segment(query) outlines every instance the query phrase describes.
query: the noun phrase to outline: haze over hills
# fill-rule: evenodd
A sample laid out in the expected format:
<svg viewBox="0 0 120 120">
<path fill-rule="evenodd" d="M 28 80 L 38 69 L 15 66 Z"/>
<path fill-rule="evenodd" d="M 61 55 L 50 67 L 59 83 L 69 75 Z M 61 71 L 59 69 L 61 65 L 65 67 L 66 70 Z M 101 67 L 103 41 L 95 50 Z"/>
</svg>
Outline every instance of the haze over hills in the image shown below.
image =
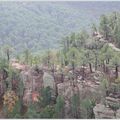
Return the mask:
<svg viewBox="0 0 120 120">
<path fill-rule="evenodd" d="M 101 15 L 105 13 L 109 13 L 113 11 L 118 11 L 120 10 L 120 6 L 119 2 L 0 2 L 0 45 L 3 45 L 2 46 L 7 44 L 14 47 L 17 51 L 21 52 L 26 47 L 30 49 L 31 51 L 36 52 L 40 50 L 44 50 L 50 48 L 58 48 L 58 42 L 63 38 L 61 37 L 65 36 L 70 33 L 73 32 L 79 31 L 84 28 L 88 28 L 88 30 L 93 22 L 97 23 L 98 20 L 100 16 Z"/>
</svg>

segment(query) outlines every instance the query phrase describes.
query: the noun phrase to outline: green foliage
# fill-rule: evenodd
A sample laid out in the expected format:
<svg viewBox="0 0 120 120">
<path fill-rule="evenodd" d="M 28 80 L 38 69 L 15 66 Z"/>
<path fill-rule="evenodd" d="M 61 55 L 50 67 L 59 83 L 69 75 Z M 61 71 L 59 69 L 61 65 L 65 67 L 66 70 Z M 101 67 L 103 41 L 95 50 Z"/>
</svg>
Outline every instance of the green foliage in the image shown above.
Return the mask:
<svg viewBox="0 0 120 120">
<path fill-rule="evenodd" d="M 113 43 L 118 47 L 120 47 L 120 39 L 119 41 L 120 37 L 120 33 L 119 35 L 120 30 L 120 26 L 119 28 L 120 22 L 120 14 L 116 12 L 114 12 L 109 15 L 102 15 L 100 21 L 100 27 L 99 25 L 100 29 L 100 33 L 104 36 L 105 39 L 111 42 L 115 42 Z"/>
<path fill-rule="evenodd" d="M 54 118 L 55 110 L 53 106 L 47 105 L 40 113 L 40 118 Z"/>
<path fill-rule="evenodd" d="M 89 35 L 86 30 L 82 30 L 77 36 L 76 39 L 77 43 L 76 44 L 77 47 L 83 47 L 87 41 L 89 37 Z"/>
<path fill-rule="evenodd" d="M 21 104 L 19 99 L 16 103 L 16 105 L 14 107 L 13 111 L 9 113 L 8 112 L 8 117 L 11 118 L 21 118 L 22 116 L 20 114 L 20 106 Z"/>
<path fill-rule="evenodd" d="M 109 105 L 111 109 L 115 111 L 119 109 L 120 108 L 120 104 L 118 102 L 117 104 Z"/>
<path fill-rule="evenodd" d="M 74 47 L 70 49 L 67 54 L 67 57 L 69 61 L 67 61 L 71 64 L 69 65 L 73 64 L 74 64 L 74 65 L 78 63 L 79 53 L 79 51 Z"/>
<path fill-rule="evenodd" d="M 119 67 L 120 63 L 120 54 L 119 53 L 115 53 L 112 58 L 112 64 L 114 65 L 118 65 Z"/>
<path fill-rule="evenodd" d="M 109 83 L 107 79 L 103 79 L 101 82 L 101 87 L 103 87 L 103 89 L 108 89 L 109 85 Z"/>
<path fill-rule="evenodd" d="M 108 40 L 109 35 L 110 33 L 109 34 L 110 31 L 108 19 L 105 15 L 103 15 L 101 16 L 100 27 L 100 31 L 102 35 L 103 35 L 106 40 Z"/>
<path fill-rule="evenodd" d="M 82 12 L 77 11 L 75 8 L 68 4 L 67 6 L 63 4 L 57 3 L 54 4 L 49 2 L 46 3 L 42 2 L 43 3 L 36 2 L 38 3 L 32 2 L 26 4 L 26 2 L 20 3 L 13 2 L 12 4 L 8 2 L 0 4 L 1 8 L 0 13 L 1 20 L 2 20 L 0 25 L 1 37 L 0 41 L 1 45 L 6 44 L 8 44 L 14 47 L 17 51 L 22 52 L 25 48 L 26 46 L 34 52 L 38 52 L 41 50 L 49 48 L 47 47 L 53 48 L 57 48 L 58 46 L 58 42 L 61 38 L 63 36 L 73 31 L 79 30 L 81 25 L 81 28 L 87 25 L 81 21 L 81 16 L 83 20 L 84 18 L 84 22 L 89 23 L 87 12 L 85 16 Z M 91 13 L 90 18 L 93 18 L 93 15 Z M 88 9 L 87 11 L 91 10 L 92 9 Z M 82 7 L 82 9 L 80 11 L 84 9 Z"/>
<path fill-rule="evenodd" d="M 55 114 L 57 115 L 54 115 L 58 118 L 63 118 L 64 116 L 64 103 L 65 105 L 64 100 L 62 96 L 58 96 L 56 101 L 55 110 Z"/>
<path fill-rule="evenodd" d="M 97 71 L 97 65 L 106 67 L 108 64 L 116 67 L 116 73 L 119 71 L 118 68 L 120 64 L 120 54 L 111 48 L 108 43 L 100 42 L 99 39 L 95 38 L 89 34 L 89 31 L 83 30 L 77 33 L 73 32 L 75 30 L 77 31 L 80 26 L 76 26 L 82 23 L 79 20 L 80 14 L 74 10 L 69 7 L 69 9 L 62 5 L 62 9 L 56 2 L 54 8 L 51 3 L 43 3 L 43 7 L 39 4 L 31 3 L 27 4 L 23 3 L 15 3 L 9 7 L 7 3 L 2 4 L 3 8 L 3 12 L 0 11 L 0 16 L 4 16 L 4 12 L 6 17 L 8 15 L 11 13 L 16 15 L 13 19 L 12 15 L 8 16 L 5 20 L 2 17 L 1 19 L 4 23 L 1 22 L 1 33 L 0 44 L 8 43 L 15 47 L 19 52 L 23 50 L 23 53 L 16 56 L 20 61 L 31 66 L 40 64 L 44 66 L 47 65 L 49 69 L 53 69 L 56 65 L 61 65 L 61 72 L 63 75 L 64 67 L 67 66 L 72 66 L 73 73 L 67 73 L 71 75 L 70 78 L 73 78 L 73 74 L 76 69 L 82 66 L 87 67 L 89 66 L 91 72 L 92 70 L 92 65 Z M 11 47 L 7 46 L 5 48 L 1 48 L 0 55 L 0 71 L 5 70 L 8 74 L 7 79 L 4 81 L 8 83 L 8 89 L 12 89 L 12 80 L 17 78 L 18 82 L 18 87 L 16 91 L 20 98 L 13 110 L 8 116 L 10 118 L 22 118 L 20 117 L 29 118 L 65 118 L 65 102 L 63 96 L 57 96 L 56 104 L 53 103 L 52 98 L 52 90 L 50 87 L 42 88 L 40 96 L 39 101 L 36 105 L 32 104 L 29 106 L 27 111 L 24 116 L 20 116 L 20 110 L 23 103 L 24 84 L 20 77 L 20 73 L 15 71 L 9 64 L 10 57 L 12 56 Z M 115 12 L 109 15 L 102 15 L 100 19 L 99 30 L 100 34 L 102 34 L 104 38 L 107 42 L 111 42 L 120 48 L 120 13 Z M 94 118 L 93 112 L 93 108 L 96 102 L 91 99 L 85 99 L 81 100 L 79 94 L 74 94 L 71 99 L 71 113 L 74 118 Z M 101 82 L 101 89 L 102 93 L 101 98 L 103 98 L 105 103 L 106 92 L 110 89 L 108 80 L 103 78 Z M 120 93 L 120 86 L 118 83 L 112 91 Z M 98 28 L 94 23 L 92 27 L 92 32 L 98 32 Z M 55 50 L 58 49 L 58 41 L 64 36 L 59 50 Z M 114 105 L 110 107 L 116 111 L 119 106 Z M 87 72 L 83 70 L 82 78 L 86 77 L 84 73 Z M 32 54 L 32 52 L 38 52 L 38 54 Z M 15 10 L 13 12 L 13 6 L 15 6 Z M 44 52 L 39 52 L 42 48 Z M 8 6 L 5 10 L 4 5 Z M 118 77 L 115 81 L 119 82 Z M 10 26 L 5 27 L 10 23 Z M 68 35 L 69 31 L 72 33 Z M 87 26 L 86 22 L 84 26 Z M 54 47 L 55 49 L 50 50 Z M 88 45 L 90 47 L 85 47 Z M 66 37 L 63 35 L 67 35 Z"/>
<path fill-rule="evenodd" d="M 81 4 L 83 3 L 68 2 L 63 4 L 64 3 L 56 3 L 54 4 L 50 2 L 36 2 L 32 2 L 28 3 L 24 2 L 20 3 L 16 2 L 8 3 L 10 2 L 4 2 L 0 4 L 0 16 L 1 20 L 0 27 L 1 34 L 0 43 L 2 45 L 7 44 L 13 46 L 17 51 L 22 52 L 25 48 L 26 46 L 34 52 L 44 51 L 42 50 L 44 49 L 48 49 L 48 47 L 53 48 L 58 48 L 58 43 L 61 39 L 62 37 L 71 32 L 78 31 L 82 28 L 87 28 L 88 30 L 91 23 L 91 20 L 97 24 L 98 24 L 98 19 L 101 14 L 107 13 L 113 11 L 117 9 L 119 12 L 119 8 L 120 8 L 118 3 L 112 3 L 102 2 L 98 4 L 99 3 L 93 3 L 93 5 L 89 5 L 88 3 Z M 98 8 L 103 8 L 99 11 Z M 96 17 L 93 16 L 95 15 Z"/>
<path fill-rule="evenodd" d="M 45 107 L 45 106 L 50 104 L 51 100 L 51 96 L 52 92 L 51 94 L 51 89 L 48 85 L 48 87 L 42 89 L 42 94 L 41 98 L 42 96 L 42 101 L 41 102 L 43 107 Z"/>
<path fill-rule="evenodd" d="M 34 104 L 30 104 L 32 105 L 29 105 L 28 109 L 24 116 L 24 118 L 30 118 L 28 119 L 38 118 L 38 116 L 40 116 L 37 112 L 35 107 Z"/>
<path fill-rule="evenodd" d="M 92 32 L 97 32 L 97 28 L 95 24 L 93 22 L 91 29 L 92 27 Z"/>
<path fill-rule="evenodd" d="M 107 92 L 109 89 L 109 83 L 107 79 L 103 79 L 101 82 L 100 86 L 101 92 L 101 101 L 105 106 L 106 104 L 105 97 L 107 96 Z"/>
<path fill-rule="evenodd" d="M 78 94 L 74 94 L 71 99 L 71 106 L 73 117 L 78 118 L 80 117 L 80 98 Z"/>
<path fill-rule="evenodd" d="M 93 107 L 95 106 L 95 102 L 91 100 L 87 99 L 83 100 L 81 103 L 81 107 L 82 111 L 81 114 L 82 112 L 82 117 L 87 119 L 88 118 L 94 118 Z"/>
</svg>

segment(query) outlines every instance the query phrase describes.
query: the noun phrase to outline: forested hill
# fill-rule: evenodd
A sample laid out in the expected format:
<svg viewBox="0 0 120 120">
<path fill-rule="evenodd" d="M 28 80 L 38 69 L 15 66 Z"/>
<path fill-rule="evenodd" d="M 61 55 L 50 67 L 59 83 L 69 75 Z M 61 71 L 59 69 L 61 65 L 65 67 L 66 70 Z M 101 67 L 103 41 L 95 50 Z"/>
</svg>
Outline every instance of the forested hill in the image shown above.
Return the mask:
<svg viewBox="0 0 120 120">
<path fill-rule="evenodd" d="M 64 36 L 68 34 L 73 31 L 78 31 L 82 28 L 86 28 L 84 27 L 90 28 L 91 23 L 96 22 L 97 22 L 98 18 L 104 13 L 106 13 L 114 11 L 119 11 L 120 9 L 120 4 L 117 2 L 0 2 L 0 45 L 3 45 L 2 46 L 7 44 L 14 47 L 17 51 L 21 51 L 25 48 L 27 47 L 31 49 L 31 51 L 35 52 L 39 50 L 42 50 L 50 48 L 58 48 L 58 43 L 62 38 Z"/>
</svg>

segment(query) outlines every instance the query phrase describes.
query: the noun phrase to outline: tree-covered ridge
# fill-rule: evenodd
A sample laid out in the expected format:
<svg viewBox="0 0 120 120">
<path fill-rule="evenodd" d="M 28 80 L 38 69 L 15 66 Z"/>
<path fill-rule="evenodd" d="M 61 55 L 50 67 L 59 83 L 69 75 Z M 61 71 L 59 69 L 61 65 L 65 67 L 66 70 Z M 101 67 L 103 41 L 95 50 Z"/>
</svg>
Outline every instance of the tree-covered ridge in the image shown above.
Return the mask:
<svg viewBox="0 0 120 120">
<path fill-rule="evenodd" d="M 77 7 L 73 4 L 72 6 L 69 2 L 63 3 L 65 2 L 59 3 L 61 2 L 55 3 L 57 2 L 0 2 L 0 44 L 3 45 L 7 44 L 15 48 L 15 50 L 19 51 L 23 51 L 24 48 L 29 48 L 34 52 L 44 49 L 51 48 L 56 48 L 59 46 L 58 42 L 61 41 L 62 37 L 69 33 L 74 31 L 78 31 L 82 28 L 90 28 L 90 24 L 95 21 L 96 22 L 101 14 L 111 12 L 109 11 L 119 10 L 119 4 L 115 3 L 99 3 L 102 5 L 100 6 L 96 3 L 93 4 L 89 3 L 78 3 L 78 7 Z M 102 10 L 98 10 L 99 7 L 103 7 L 103 9 Z M 108 6 L 104 8 L 103 5 Z M 111 8 L 112 5 L 112 10 Z"/>
</svg>

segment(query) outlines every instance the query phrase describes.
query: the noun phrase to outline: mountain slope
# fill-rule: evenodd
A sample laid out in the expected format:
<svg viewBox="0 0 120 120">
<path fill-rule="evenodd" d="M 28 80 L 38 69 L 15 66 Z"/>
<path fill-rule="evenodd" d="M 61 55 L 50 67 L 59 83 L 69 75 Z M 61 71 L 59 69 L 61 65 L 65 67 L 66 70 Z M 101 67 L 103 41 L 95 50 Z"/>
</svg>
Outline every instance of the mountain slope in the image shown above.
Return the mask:
<svg viewBox="0 0 120 120">
<path fill-rule="evenodd" d="M 51 48 L 58 48 L 58 43 L 62 38 L 64 36 L 68 34 L 73 31 L 78 31 L 82 28 L 89 28 L 91 23 L 96 22 L 101 14 L 106 13 L 117 10 L 119 11 L 120 9 L 120 5 L 116 2 L 112 3 L 104 2 L 100 2 L 99 4 L 96 2 L 44 2 L 0 2 L 0 45 L 4 46 L 2 45 L 8 44 L 12 46 L 14 46 L 15 49 L 20 52 L 21 51 L 25 48 L 27 47 L 32 50 L 31 51 L 35 52 L 41 50 Z"/>
</svg>

